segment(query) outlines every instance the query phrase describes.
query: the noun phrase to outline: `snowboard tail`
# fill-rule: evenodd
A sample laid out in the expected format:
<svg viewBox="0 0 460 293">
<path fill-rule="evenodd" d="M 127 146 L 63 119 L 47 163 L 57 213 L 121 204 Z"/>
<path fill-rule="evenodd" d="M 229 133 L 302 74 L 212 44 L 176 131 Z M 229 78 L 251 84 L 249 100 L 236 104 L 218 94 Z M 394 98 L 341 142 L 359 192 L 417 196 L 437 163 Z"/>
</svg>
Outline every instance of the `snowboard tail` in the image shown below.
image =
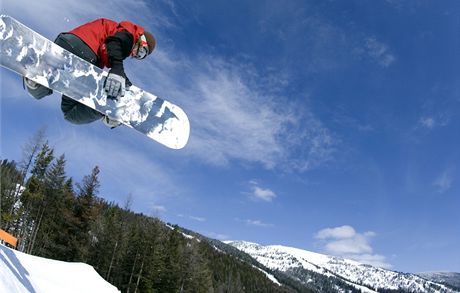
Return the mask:
<svg viewBox="0 0 460 293">
<path fill-rule="evenodd" d="M 8 15 L 0 15 L 0 65 L 51 89 L 67 96 L 117 121 L 146 135 L 150 138 L 172 149 L 182 149 L 187 143 L 190 132 L 190 125 L 186 114 L 180 107 L 158 97 L 135 86 L 127 88 L 124 97 L 120 97 L 117 101 L 108 99 L 103 86 L 107 72 L 95 66 L 57 45 L 29 28 Z"/>
</svg>

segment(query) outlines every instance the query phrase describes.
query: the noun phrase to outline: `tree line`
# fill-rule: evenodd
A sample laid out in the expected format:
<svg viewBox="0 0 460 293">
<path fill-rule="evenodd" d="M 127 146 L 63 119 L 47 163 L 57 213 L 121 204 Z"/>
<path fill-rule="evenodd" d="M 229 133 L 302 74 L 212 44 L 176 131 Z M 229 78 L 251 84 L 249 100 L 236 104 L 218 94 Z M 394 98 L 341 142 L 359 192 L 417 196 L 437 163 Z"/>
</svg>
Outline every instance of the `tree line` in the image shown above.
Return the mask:
<svg viewBox="0 0 460 293">
<path fill-rule="evenodd" d="M 0 190 L 1 194 L 0 209 L 0 227 L 19 239 L 17 250 L 42 257 L 73 262 L 82 262 L 92 265 L 100 275 L 123 292 L 297 292 L 289 286 L 278 286 L 268 280 L 264 274 L 247 263 L 228 254 L 219 252 L 211 243 L 196 238 L 188 239 L 183 236 L 179 227 L 167 225 L 158 219 L 131 211 L 128 204 L 123 207 L 99 197 L 100 182 L 99 177 L 101 171 L 97 165 L 79 182 L 74 182 L 73 178 L 66 174 L 66 159 L 64 154 L 57 154 L 46 138 L 44 131 L 40 131 L 24 146 L 22 159 L 18 162 L 2 158 L 0 165 Z"/>
</svg>

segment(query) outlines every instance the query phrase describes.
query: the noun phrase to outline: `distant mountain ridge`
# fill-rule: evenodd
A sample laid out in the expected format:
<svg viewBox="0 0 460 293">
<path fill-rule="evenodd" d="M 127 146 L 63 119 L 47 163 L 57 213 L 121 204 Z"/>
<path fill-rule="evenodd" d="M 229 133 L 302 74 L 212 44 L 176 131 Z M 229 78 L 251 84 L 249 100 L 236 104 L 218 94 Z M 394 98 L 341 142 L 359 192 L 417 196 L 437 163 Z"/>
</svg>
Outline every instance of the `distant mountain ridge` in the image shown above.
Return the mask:
<svg viewBox="0 0 460 293">
<path fill-rule="evenodd" d="M 460 273 L 450 272 L 423 272 L 421 273 L 416 273 L 416 276 L 417 275 L 428 280 L 447 285 L 454 287 L 459 290 L 460 290 Z"/>
<path fill-rule="evenodd" d="M 348 290 L 356 292 L 444 292 L 448 293 L 460 291 L 449 283 L 443 282 L 443 283 L 432 281 L 433 279 L 412 274 L 396 272 L 359 263 L 355 261 L 324 255 L 303 250 L 279 245 L 264 246 L 256 243 L 241 241 L 228 241 L 226 243 L 235 247 L 251 256 L 263 265 L 273 271 L 283 272 L 287 276 L 293 279 L 299 280 L 304 286 L 313 290 L 320 291 L 324 290 L 324 281 L 318 282 L 315 281 L 315 276 L 322 275 L 326 277 L 329 281 L 333 283 L 336 290 L 331 292 L 341 292 L 344 290 Z"/>
</svg>

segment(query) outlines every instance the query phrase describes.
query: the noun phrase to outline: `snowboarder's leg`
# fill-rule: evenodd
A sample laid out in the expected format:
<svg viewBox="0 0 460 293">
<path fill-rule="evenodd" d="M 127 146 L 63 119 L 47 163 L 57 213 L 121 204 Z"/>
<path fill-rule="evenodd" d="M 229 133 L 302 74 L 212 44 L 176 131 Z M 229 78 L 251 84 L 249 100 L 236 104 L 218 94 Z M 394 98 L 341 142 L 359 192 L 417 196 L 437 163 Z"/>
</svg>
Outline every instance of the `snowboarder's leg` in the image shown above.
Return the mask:
<svg viewBox="0 0 460 293">
<path fill-rule="evenodd" d="M 68 97 L 63 95 L 61 103 L 61 109 L 64 114 L 64 118 L 68 121 L 75 124 L 87 124 L 100 119 L 105 116 L 95 110 L 80 103 Z M 97 56 L 80 38 L 72 34 L 63 33 L 58 35 L 55 41 L 56 44 L 89 62 L 96 65 L 97 61 Z"/>
<path fill-rule="evenodd" d="M 23 77 L 23 85 L 29 94 L 30 95 L 36 99 L 41 99 L 46 96 L 50 95 L 54 92 L 52 90 L 33 81 L 25 77 Z"/>
<path fill-rule="evenodd" d="M 75 35 L 68 33 L 60 33 L 57 37 L 54 43 L 83 59 L 91 63 L 92 64 L 97 66 L 98 59 L 97 55 L 93 52 L 91 48 L 78 37 Z"/>
<path fill-rule="evenodd" d="M 64 118 L 68 121 L 74 124 L 87 124 L 93 122 L 97 120 L 101 120 L 104 116 L 104 115 L 95 110 L 72 99 L 64 95 L 63 94 L 61 102 L 61 109 L 64 114 Z"/>
</svg>

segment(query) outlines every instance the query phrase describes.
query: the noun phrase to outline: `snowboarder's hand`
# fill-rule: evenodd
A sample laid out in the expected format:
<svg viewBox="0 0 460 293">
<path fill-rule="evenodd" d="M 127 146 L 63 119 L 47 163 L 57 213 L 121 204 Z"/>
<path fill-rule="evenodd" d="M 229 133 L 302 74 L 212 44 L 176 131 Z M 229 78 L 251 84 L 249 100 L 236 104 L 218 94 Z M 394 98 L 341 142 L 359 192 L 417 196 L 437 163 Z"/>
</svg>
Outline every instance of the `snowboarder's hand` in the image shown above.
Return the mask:
<svg viewBox="0 0 460 293">
<path fill-rule="evenodd" d="M 125 92 L 125 84 L 126 82 L 124 77 L 113 73 L 109 73 L 106 79 L 104 88 L 107 94 L 108 98 L 113 99 L 124 96 Z"/>
</svg>

